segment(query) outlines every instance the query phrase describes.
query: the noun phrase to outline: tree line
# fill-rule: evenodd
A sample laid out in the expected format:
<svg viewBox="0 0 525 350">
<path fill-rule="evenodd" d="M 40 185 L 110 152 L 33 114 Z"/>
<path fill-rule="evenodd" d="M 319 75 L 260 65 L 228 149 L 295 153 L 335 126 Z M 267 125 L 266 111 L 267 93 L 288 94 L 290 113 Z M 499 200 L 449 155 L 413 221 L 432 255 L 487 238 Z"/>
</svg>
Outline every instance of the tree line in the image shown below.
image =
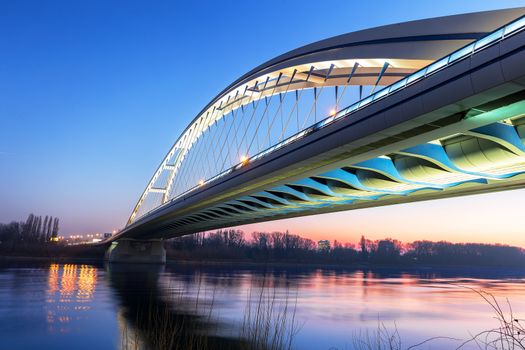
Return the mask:
<svg viewBox="0 0 525 350">
<path fill-rule="evenodd" d="M 368 264 L 438 265 L 514 266 L 525 266 L 525 252 L 523 248 L 497 244 L 435 242 L 422 240 L 406 243 L 390 238 L 378 240 L 370 240 L 363 236 L 357 243 L 343 243 L 336 241 L 319 244 L 310 239 L 286 232 L 252 232 L 249 236 L 240 230 L 229 229 L 212 232 L 195 234 L 169 240 L 168 247 L 168 255 L 176 259 L 198 260 L 202 259 L 270 261 L 281 262 L 347 264 L 363 263 Z"/>
<path fill-rule="evenodd" d="M 25 222 L 20 222 L 14 221 L 7 224 L 0 223 L 0 243 L 2 248 L 13 247 L 19 245 L 33 245 L 44 244 L 48 242 L 58 241 L 59 223 L 59 218 L 45 215 L 45 217 L 30 214 Z"/>
</svg>

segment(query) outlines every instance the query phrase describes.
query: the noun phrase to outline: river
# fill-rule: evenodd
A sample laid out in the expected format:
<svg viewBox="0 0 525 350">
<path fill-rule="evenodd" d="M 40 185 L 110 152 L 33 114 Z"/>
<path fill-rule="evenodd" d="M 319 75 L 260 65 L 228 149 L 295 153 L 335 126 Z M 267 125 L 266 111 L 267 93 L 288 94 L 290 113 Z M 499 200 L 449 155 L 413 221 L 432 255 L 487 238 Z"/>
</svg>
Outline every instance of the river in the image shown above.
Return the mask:
<svg viewBox="0 0 525 350">
<path fill-rule="evenodd" d="M 254 330 L 265 324 L 271 325 L 261 333 L 267 338 L 275 337 L 292 341 L 295 349 L 354 349 L 364 342 L 374 343 L 379 330 L 384 335 L 398 335 L 403 348 L 436 337 L 442 337 L 424 343 L 418 349 L 453 349 L 476 333 L 498 326 L 491 308 L 474 290 L 485 290 L 495 296 L 506 311 L 508 299 L 516 315 L 525 314 L 525 270 L 469 268 L 379 269 L 331 269 L 284 267 L 201 266 L 186 265 L 142 266 L 4 262 L 0 266 L 0 349 L 144 349 L 172 347 L 190 337 L 225 350 L 240 342 L 254 336 Z M 477 349 L 476 343 L 468 343 L 461 349 Z"/>
</svg>

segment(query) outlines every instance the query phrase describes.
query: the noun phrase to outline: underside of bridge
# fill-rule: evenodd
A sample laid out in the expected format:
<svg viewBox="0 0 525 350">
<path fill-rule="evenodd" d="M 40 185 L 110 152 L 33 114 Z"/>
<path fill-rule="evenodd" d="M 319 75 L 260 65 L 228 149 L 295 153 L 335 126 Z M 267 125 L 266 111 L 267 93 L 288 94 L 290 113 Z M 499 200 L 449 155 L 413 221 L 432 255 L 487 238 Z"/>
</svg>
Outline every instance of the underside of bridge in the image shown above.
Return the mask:
<svg viewBox="0 0 525 350">
<path fill-rule="evenodd" d="M 525 29 L 524 8 L 519 8 L 430 19 L 371 29 L 324 40 L 287 53 L 258 67 L 236 81 L 217 96 L 190 124 L 163 160 L 139 200 L 126 227 L 111 240 L 129 239 L 144 240 L 169 238 L 228 226 L 337 211 L 525 187 L 525 64 Z"/>
</svg>

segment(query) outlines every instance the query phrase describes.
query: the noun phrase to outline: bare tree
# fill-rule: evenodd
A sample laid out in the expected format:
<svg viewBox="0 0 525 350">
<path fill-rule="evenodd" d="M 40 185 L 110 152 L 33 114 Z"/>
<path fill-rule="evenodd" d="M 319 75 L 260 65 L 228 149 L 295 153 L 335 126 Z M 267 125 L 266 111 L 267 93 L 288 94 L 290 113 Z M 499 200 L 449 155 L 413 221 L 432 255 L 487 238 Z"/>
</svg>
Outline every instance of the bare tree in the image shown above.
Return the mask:
<svg viewBox="0 0 525 350">
<path fill-rule="evenodd" d="M 52 240 L 56 240 L 58 236 L 59 226 L 59 220 L 58 218 L 54 218 L 53 223 L 53 228 L 51 238 L 52 236 Z"/>
</svg>

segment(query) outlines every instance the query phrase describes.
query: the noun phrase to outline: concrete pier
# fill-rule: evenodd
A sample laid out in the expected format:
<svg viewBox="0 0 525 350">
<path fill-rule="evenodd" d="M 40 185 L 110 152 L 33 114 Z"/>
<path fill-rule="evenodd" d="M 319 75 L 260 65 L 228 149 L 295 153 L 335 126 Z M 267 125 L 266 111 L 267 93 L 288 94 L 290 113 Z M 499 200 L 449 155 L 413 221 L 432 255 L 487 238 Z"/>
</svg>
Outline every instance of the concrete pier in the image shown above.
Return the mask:
<svg viewBox="0 0 525 350">
<path fill-rule="evenodd" d="M 105 255 L 105 260 L 111 263 L 137 263 L 160 264 L 164 264 L 166 261 L 166 251 L 162 240 L 146 240 L 120 239 L 120 240 L 112 242 Z"/>
</svg>

